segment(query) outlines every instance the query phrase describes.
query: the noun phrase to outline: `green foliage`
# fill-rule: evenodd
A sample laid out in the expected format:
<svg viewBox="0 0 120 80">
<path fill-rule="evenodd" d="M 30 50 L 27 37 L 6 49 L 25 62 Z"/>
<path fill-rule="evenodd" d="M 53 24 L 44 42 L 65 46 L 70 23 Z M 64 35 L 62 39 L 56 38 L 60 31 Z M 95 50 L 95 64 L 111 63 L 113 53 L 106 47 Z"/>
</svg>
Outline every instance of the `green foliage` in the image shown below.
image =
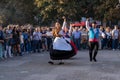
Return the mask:
<svg viewBox="0 0 120 80">
<path fill-rule="evenodd" d="M 27 0 L 1 0 L 0 5 L 0 11 L 1 9 L 0 14 L 1 18 L 0 19 L 1 23 L 6 24 L 13 24 L 11 23 L 16 24 L 23 24 L 33 22 L 33 9 L 34 9 L 33 5 L 34 7 L 33 2 L 32 0 L 31 1 Z"/>
<path fill-rule="evenodd" d="M 51 22 L 56 20 L 57 19 L 61 20 L 62 18 L 62 16 L 66 16 L 68 20 L 77 20 L 79 21 L 83 16 L 88 17 L 93 17 L 94 19 L 108 21 L 106 20 L 110 20 L 112 21 L 116 19 L 117 20 L 119 20 L 120 18 L 120 14 L 119 16 L 120 10 L 116 8 L 117 3 L 118 5 L 118 0 L 1 0 L 0 3 L 0 23 L 7 24 L 13 23 L 14 24 L 18 24 L 16 23 L 22 24 L 29 23 L 35 24 L 33 23 L 36 21 L 34 20 L 35 16 L 37 17 L 38 21 L 36 24 L 45 24 L 50 25 Z"/>
<path fill-rule="evenodd" d="M 97 15 L 97 17 L 95 18 L 100 19 L 101 17 L 101 20 L 106 20 L 104 21 L 109 20 L 111 20 L 112 21 L 116 19 L 118 20 L 119 18 L 120 20 L 120 18 L 119 14 L 120 10 L 116 8 L 117 3 L 118 5 L 118 0 L 101 0 L 99 6 L 97 6 L 95 15 Z"/>
</svg>

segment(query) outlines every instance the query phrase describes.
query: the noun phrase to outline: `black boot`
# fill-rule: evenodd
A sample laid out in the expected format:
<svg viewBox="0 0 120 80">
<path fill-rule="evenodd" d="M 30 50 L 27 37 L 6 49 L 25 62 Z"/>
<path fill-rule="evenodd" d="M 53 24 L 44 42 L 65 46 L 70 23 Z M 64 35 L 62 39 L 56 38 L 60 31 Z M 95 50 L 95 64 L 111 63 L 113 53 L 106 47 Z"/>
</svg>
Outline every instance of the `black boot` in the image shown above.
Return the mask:
<svg viewBox="0 0 120 80">
<path fill-rule="evenodd" d="M 48 63 L 53 65 L 54 63 L 55 62 L 49 61 Z"/>
<path fill-rule="evenodd" d="M 94 62 L 97 62 L 96 58 L 93 58 Z"/>
<path fill-rule="evenodd" d="M 64 64 L 64 62 L 59 62 L 58 65 L 60 65 Z"/>
<path fill-rule="evenodd" d="M 89 53 L 90 61 L 91 63 L 92 61 L 92 53 Z"/>
<path fill-rule="evenodd" d="M 62 60 L 57 64 L 60 65 L 64 64 L 64 62 L 62 62 Z"/>
<path fill-rule="evenodd" d="M 93 58 L 94 62 L 97 62 L 96 58 L 97 54 L 97 52 L 95 52 Z"/>
</svg>

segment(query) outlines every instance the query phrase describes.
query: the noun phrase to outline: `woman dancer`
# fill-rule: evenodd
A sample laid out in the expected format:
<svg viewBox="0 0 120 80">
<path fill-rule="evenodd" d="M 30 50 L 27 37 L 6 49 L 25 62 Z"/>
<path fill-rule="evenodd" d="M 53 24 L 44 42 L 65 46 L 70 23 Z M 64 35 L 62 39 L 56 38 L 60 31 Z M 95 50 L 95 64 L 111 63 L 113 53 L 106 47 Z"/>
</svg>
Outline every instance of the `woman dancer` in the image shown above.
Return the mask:
<svg viewBox="0 0 120 80">
<path fill-rule="evenodd" d="M 63 29 L 65 29 L 65 25 L 63 25 L 62 30 L 60 24 L 57 22 L 55 25 L 55 27 L 53 33 L 54 38 L 53 45 L 50 51 L 50 58 L 53 60 L 60 60 L 59 64 L 65 64 L 61 61 L 64 59 L 68 59 L 73 56 L 75 55 L 74 49 L 72 47 L 70 43 L 70 40 L 69 35 L 65 34 L 66 30 Z M 52 61 L 50 61 L 47 63 L 54 64 L 54 62 Z M 63 24 L 65 24 L 64 22 Z"/>
</svg>

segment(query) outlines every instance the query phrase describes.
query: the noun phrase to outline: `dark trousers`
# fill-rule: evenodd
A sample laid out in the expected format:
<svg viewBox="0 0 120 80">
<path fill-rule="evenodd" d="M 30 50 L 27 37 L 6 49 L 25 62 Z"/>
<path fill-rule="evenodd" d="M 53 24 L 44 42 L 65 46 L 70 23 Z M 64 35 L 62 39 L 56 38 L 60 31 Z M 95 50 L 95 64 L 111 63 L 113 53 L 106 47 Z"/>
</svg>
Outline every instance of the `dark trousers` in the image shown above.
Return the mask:
<svg viewBox="0 0 120 80">
<path fill-rule="evenodd" d="M 28 46 L 29 42 L 26 38 L 26 40 L 24 40 L 24 48 L 25 50 L 23 51 L 28 52 L 29 51 L 29 47 L 28 49 L 29 45 Z"/>
<path fill-rule="evenodd" d="M 37 49 L 37 52 L 40 52 L 41 46 L 41 40 L 33 40 L 33 46 L 32 44 L 33 48 L 33 50 L 35 53 Z"/>
<path fill-rule="evenodd" d="M 81 39 L 73 39 L 76 46 L 79 51 L 81 47 Z"/>
<path fill-rule="evenodd" d="M 99 43 L 97 42 L 89 42 L 89 53 L 90 61 L 92 61 L 92 59 L 96 59 L 96 58 L 98 51 L 99 47 Z M 94 53 L 94 54 L 93 55 L 93 53 Z"/>
<path fill-rule="evenodd" d="M 117 39 L 113 39 L 112 42 L 112 49 L 117 49 L 118 48 L 119 40 Z"/>
<path fill-rule="evenodd" d="M 106 39 L 106 45 L 108 49 L 112 49 L 112 39 Z"/>
<path fill-rule="evenodd" d="M 101 49 L 104 49 L 106 47 L 107 39 L 105 38 L 104 37 L 101 41 L 102 44 Z"/>
<path fill-rule="evenodd" d="M 47 38 L 47 43 L 48 49 L 49 51 L 52 44 L 52 38 Z"/>
</svg>

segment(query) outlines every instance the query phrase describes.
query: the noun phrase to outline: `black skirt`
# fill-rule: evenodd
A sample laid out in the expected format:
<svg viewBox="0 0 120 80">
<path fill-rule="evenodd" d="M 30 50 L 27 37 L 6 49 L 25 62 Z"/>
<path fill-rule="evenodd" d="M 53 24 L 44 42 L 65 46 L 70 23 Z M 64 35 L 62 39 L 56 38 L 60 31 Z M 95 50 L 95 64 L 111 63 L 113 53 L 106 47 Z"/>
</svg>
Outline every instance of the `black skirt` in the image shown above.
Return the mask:
<svg viewBox="0 0 120 80">
<path fill-rule="evenodd" d="M 68 51 L 61 50 L 57 50 L 51 49 L 50 52 L 50 58 L 53 60 L 59 60 L 68 59 L 76 55 L 76 53 L 74 53 L 74 50 Z"/>
</svg>

